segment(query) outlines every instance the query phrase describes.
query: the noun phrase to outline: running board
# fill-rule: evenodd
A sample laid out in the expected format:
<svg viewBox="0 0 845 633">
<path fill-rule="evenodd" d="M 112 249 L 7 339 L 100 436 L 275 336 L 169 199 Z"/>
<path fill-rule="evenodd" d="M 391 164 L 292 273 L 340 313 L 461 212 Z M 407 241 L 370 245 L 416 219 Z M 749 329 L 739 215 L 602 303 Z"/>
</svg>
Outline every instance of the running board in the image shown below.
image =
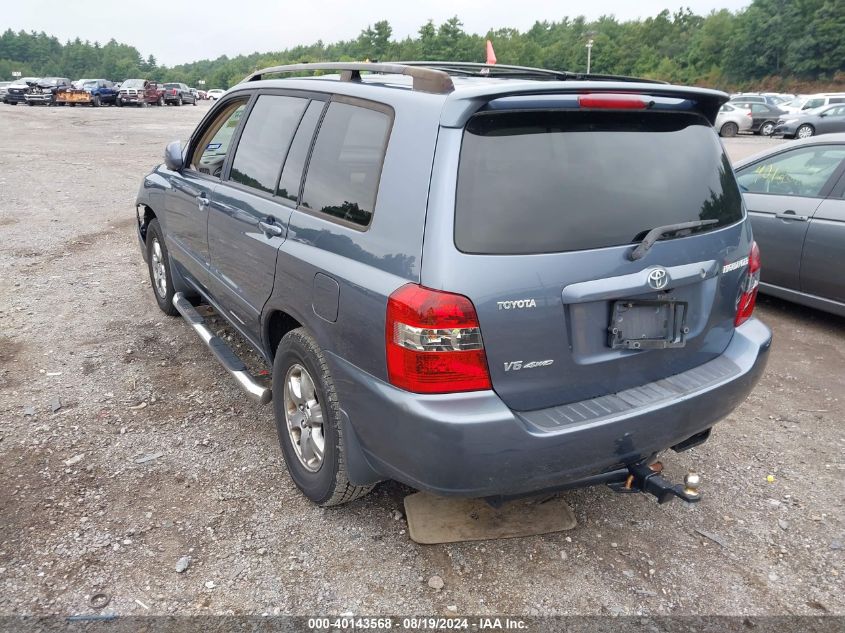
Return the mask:
<svg viewBox="0 0 845 633">
<path fill-rule="evenodd" d="M 271 390 L 254 379 L 243 362 L 224 341 L 212 333 L 205 323 L 204 319 L 182 293 L 176 293 L 172 301 L 174 306 L 187 323 L 191 326 L 213 353 L 221 364 L 234 378 L 251 399 L 262 404 L 270 403 L 272 396 Z"/>
</svg>

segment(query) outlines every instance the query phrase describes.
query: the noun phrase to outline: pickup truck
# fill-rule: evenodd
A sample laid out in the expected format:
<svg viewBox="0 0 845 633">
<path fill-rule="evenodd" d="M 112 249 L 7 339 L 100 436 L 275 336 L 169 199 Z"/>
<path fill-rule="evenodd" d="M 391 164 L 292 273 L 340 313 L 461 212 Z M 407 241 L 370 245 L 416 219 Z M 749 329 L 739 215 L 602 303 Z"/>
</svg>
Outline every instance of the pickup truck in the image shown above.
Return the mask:
<svg viewBox="0 0 845 633">
<path fill-rule="evenodd" d="M 113 83 L 104 79 L 81 79 L 73 83 L 73 87 L 68 89 L 59 91 L 56 99 L 57 103 L 68 104 L 72 106 L 79 104 L 84 105 L 89 105 L 96 107 L 107 104 L 115 104 L 117 98 L 118 92 L 114 87 Z"/>
<path fill-rule="evenodd" d="M 121 85 L 116 101 L 116 106 L 131 105 L 135 105 L 143 107 L 153 104 L 163 106 L 165 102 L 164 99 L 164 88 L 156 82 L 143 79 L 127 79 Z"/>
<path fill-rule="evenodd" d="M 164 91 L 164 96 L 165 102 L 169 105 L 175 105 L 180 106 L 187 103 L 197 104 L 198 97 L 185 83 L 166 83 L 163 85 Z"/>
<path fill-rule="evenodd" d="M 55 105 L 57 101 L 57 92 L 71 87 L 70 79 L 57 77 L 47 77 L 37 81 L 25 96 L 25 102 L 30 106 L 38 104 L 45 105 Z"/>
</svg>

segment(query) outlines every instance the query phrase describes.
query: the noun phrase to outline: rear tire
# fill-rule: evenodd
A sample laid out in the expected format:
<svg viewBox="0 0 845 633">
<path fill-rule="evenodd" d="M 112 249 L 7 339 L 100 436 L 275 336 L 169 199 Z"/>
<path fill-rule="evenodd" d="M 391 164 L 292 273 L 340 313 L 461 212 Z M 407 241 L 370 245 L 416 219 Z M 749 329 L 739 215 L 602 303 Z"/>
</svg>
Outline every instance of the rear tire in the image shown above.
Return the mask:
<svg viewBox="0 0 845 633">
<path fill-rule="evenodd" d="M 719 134 L 723 137 L 733 137 L 737 135 L 738 131 L 738 126 L 736 123 L 729 121 L 724 124 L 721 128 Z"/>
<path fill-rule="evenodd" d="M 115 103 L 117 107 L 122 107 L 123 105 L 123 103 L 122 99 L 118 98 L 115 101 Z"/>
<path fill-rule="evenodd" d="M 151 284 L 155 298 L 160 309 L 169 316 L 175 316 L 178 312 L 172 302 L 175 292 L 170 269 L 169 255 L 158 219 L 153 219 L 148 225 L 146 233 L 147 261 Z"/>
<path fill-rule="evenodd" d="M 801 124 L 796 130 L 795 137 L 799 139 L 809 138 L 815 135 L 815 130 L 813 126 L 809 124 Z"/>
<path fill-rule="evenodd" d="M 160 107 L 166 106 L 165 101 L 163 96 L 164 95 L 160 96 L 157 102 L 157 105 Z"/>
<path fill-rule="evenodd" d="M 295 484 L 310 501 L 323 507 L 339 505 L 352 501 L 369 493 L 375 485 L 355 486 L 349 482 L 346 466 L 345 441 L 337 396 L 327 363 L 321 350 L 312 336 L 302 327 L 289 332 L 282 338 L 276 353 L 273 370 L 273 404 L 278 436 L 287 469 Z"/>
<path fill-rule="evenodd" d="M 178 106 L 182 106 L 183 104 L 183 98 L 180 96 L 179 96 L 176 102 L 177 107 Z"/>
</svg>

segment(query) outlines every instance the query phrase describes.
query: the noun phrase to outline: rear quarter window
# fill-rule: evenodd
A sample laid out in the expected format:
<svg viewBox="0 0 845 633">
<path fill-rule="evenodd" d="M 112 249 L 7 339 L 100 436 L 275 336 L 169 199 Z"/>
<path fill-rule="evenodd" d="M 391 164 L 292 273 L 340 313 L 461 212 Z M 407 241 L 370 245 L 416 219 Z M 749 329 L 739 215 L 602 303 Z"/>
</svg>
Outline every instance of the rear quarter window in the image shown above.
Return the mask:
<svg viewBox="0 0 845 633">
<path fill-rule="evenodd" d="M 383 162 L 393 117 L 385 111 L 341 102 L 331 102 L 323 118 L 307 169 L 301 204 L 308 209 L 322 213 L 359 227 L 368 226 L 373 215 Z"/>
<path fill-rule="evenodd" d="M 706 120 L 696 114 L 647 112 L 629 113 L 585 111 L 536 111 L 476 115 L 465 128 L 459 165 L 455 218 L 455 245 L 463 252 L 483 254 L 522 254 L 573 251 L 622 245 L 641 240 L 649 230 L 659 226 L 706 219 L 719 221 L 695 231 L 708 231 L 734 223 L 743 218 L 741 197 L 732 170 L 715 133 Z"/>
</svg>

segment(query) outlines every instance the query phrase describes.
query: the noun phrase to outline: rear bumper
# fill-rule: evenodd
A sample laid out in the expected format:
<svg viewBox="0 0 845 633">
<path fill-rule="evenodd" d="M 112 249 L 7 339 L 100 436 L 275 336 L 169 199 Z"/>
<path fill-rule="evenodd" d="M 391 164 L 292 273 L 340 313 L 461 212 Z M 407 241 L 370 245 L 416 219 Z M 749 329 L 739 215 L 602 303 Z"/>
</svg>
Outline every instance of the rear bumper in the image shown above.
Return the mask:
<svg viewBox="0 0 845 633">
<path fill-rule="evenodd" d="M 687 392 L 657 394 L 652 401 L 635 395 L 659 389 L 664 380 L 633 390 L 634 395 L 617 394 L 634 405 L 579 420 L 564 420 L 562 410 L 571 411 L 572 405 L 527 413 L 512 412 L 493 391 L 431 396 L 412 394 L 395 388 L 363 372 L 333 354 L 327 353 L 349 437 L 350 473 L 354 483 L 366 483 L 368 468 L 374 479 L 391 478 L 416 488 L 440 494 L 467 496 L 517 495 L 544 489 L 590 483 L 588 478 L 647 458 L 705 430 L 729 413 L 747 397 L 764 370 L 771 342 L 771 330 L 754 318 L 737 328 L 731 343 L 719 360 L 722 368 L 733 367 L 728 374 L 706 372 L 710 382 L 695 383 L 683 374 L 673 377 L 678 385 L 689 385 Z M 543 418 L 555 422 L 542 426 L 536 423 Z"/>
</svg>

